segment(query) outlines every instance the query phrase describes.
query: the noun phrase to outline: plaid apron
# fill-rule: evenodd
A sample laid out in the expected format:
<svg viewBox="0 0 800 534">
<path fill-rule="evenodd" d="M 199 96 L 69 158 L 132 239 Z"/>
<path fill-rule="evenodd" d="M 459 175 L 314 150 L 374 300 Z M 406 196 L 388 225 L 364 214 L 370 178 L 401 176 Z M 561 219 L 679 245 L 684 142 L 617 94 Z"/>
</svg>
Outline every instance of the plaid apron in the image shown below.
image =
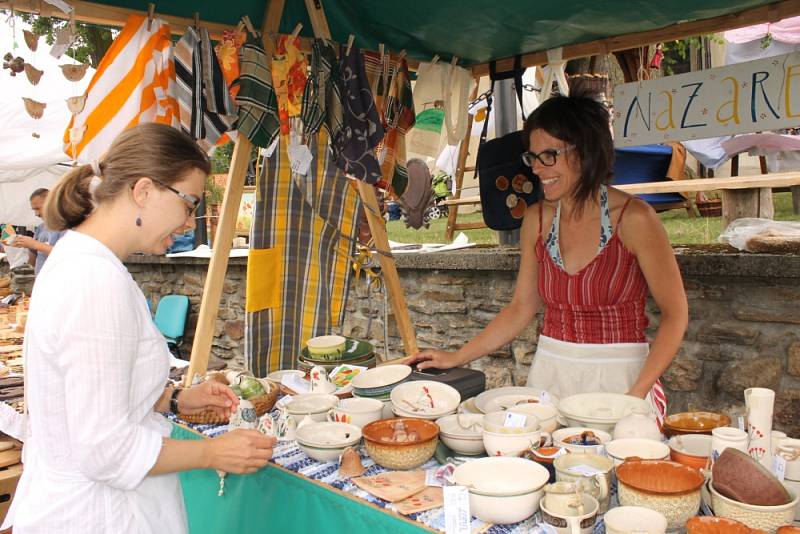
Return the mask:
<svg viewBox="0 0 800 534">
<path fill-rule="evenodd" d="M 276 96 L 272 84 L 272 76 L 267 61 L 267 56 L 259 38 L 248 35 L 246 43 L 240 49 L 240 90 L 236 97 L 236 101 L 239 106 L 239 115 L 236 129 L 250 140 L 255 146 L 264 147 L 269 147 L 279 132 L 280 123 L 278 113 Z"/>
</svg>

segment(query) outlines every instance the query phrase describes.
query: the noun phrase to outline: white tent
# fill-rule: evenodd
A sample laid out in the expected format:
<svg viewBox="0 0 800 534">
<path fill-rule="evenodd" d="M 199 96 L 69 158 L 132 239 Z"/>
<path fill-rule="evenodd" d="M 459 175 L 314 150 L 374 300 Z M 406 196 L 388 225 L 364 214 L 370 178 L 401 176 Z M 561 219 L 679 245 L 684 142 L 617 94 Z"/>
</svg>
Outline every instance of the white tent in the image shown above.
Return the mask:
<svg viewBox="0 0 800 534">
<path fill-rule="evenodd" d="M 66 105 L 66 98 L 83 94 L 94 72 L 91 68 L 80 82 L 70 82 L 63 75 L 58 65 L 76 62 L 64 54 L 59 60 L 50 55 L 50 46 L 40 37 L 37 52 L 30 51 L 24 42 L 22 29 L 30 29 L 16 18 L 16 40 L 18 48 L 13 50 L 14 36 L 10 26 L 4 24 L 0 29 L 0 54 L 11 52 L 15 57 L 20 56 L 44 73 L 38 85 L 33 86 L 23 72 L 12 77 L 8 68 L 0 71 L 0 171 L 0 222 L 33 227 L 40 222 L 33 214 L 29 206 L 29 196 L 37 187 L 51 187 L 68 168 L 70 159 L 63 151 L 62 140 L 71 115 Z M 47 104 L 42 118 L 38 120 L 31 118 L 25 110 L 22 97 L 28 97 Z M 39 138 L 32 136 L 34 132 L 40 134 Z"/>
</svg>

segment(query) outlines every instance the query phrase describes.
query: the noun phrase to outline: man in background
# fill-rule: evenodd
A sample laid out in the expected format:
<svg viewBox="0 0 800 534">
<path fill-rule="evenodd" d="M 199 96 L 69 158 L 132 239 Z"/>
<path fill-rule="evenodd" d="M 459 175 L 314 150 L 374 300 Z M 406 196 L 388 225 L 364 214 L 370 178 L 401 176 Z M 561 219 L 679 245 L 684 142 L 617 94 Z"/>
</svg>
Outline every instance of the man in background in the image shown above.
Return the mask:
<svg viewBox="0 0 800 534">
<path fill-rule="evenodd" d="M 12 245 L 18 247 L 23 247 L 29 250 L 30 258 L 30 262 L 34 267 L 34 272 L 38 275 L 53 247 L 64 232 L 58 232 L 50 230 L 43 222 L 35 230 L 33 237 L 18 235 L 14 238 Z M 49 190 L 44 188 L 41 188 L 34 191 L 30 197 L 30 202 L 31 208 L 37 217 L 41 217 L 42 212 Z"/>
</svg>

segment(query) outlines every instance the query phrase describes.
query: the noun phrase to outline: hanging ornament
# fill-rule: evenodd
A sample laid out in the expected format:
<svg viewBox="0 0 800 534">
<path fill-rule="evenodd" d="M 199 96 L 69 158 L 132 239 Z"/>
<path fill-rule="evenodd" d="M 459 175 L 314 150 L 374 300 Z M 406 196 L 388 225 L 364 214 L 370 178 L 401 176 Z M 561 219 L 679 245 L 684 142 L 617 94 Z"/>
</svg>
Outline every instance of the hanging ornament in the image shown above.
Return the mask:
<svg viewBox="0 0 800 534">
<path fill-rule="evenodd" d="M 37 119 L 41 119 L 43 115 L 46 104 L 34 100 L 26 97 L 22 97 L 25 104 L 25 108 L 28 113 L 32 118 Z"/>
<path fill-rule="evenodd" d="M 37 51 L 38 45 L 39 35 L 27 30 L 23 30 L 24 39 L 28 48 L 33 52 Z"/>
<path fill-rule="evenodd" d="M 23 72 L 25 68 L 25 60 L 21 57 L 15 57 L 10 52 L 4 55 L 3 69 L 8 69 L 10 70 L 9 74 L 12 76 L 16 76 L 16 74 Z"/>
<path fill-rule="evenodd" d="M 55 30 L 55 42 L 51 49 L 50 54 L 57 59 L 60 58 L 63 53 L 70 48 L 77 38 L 75 30 L 74 20 L 71 19 L 69 23 L 64 27 Z"/>
<path fill-rule="evenodd" d="M 44 72 L 44 71 L 37 69 L 30 64 L 24 64 L 24 70 L 29 82 L 34 86 L 38 84 Z"/>
<path fill-rule="evenodd" d="M 660 69 L 661 63 L 664 56 L 663 50 L 663 46 L 660 42 L 656 47 L 654 54 L 649 64 L 649 69 Z"/>
<path fill-rule="evenodd" d="M 80 81 L 85 75 L 89 66 L 90 65 L 84 64 L 67 64 L 63 65 L 59 65 L 65 78 L 70 81 L 75 82 Z"/>
<path fill-rule="evenodd" d="M 84 108 L 86 99 L 86 95 L 81 95 L 67 98 L 66 101 L 69 109 L 71 113 L 76 114 L 80 113 Z"/>
</svg>

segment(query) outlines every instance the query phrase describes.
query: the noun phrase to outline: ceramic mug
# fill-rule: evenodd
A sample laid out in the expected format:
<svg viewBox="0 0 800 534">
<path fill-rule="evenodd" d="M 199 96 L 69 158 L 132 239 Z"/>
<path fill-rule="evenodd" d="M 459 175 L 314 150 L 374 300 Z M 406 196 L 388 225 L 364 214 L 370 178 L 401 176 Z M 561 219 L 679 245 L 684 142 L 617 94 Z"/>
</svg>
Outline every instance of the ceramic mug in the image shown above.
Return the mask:
<svg viewBox="0 0 800 534">
<path fill-rule="evenodd" d="M 355 398 L 344 399 L 329 411 L 327 417 L 328 421 L 349 423 L 361 428 L 367 424 L 381 419 L 383 410 L 383 402 L 377 399 L 359 398 Z"/>
<path fill-rule="evenodd" d="M 597 513 L 599 505 L 596 499 L 590 495 L 586 494 L 581 494 L 581 507 L 571 508 L 564 513 L 557 512 L 551 508 L 550 495 L 546 495 L 542 500 L 540 504 L 542 519 L 545 523 L 552 527 L 559 534 L 592 534 L 595 526 Z"/>
<path fill-rule="evenodd" d="M 586 512 L 582 498 L 583 493 L 577 483 L 572 481 L 567 482 L 563 481 L 549 484 L 544 487 L 545 495 L 549 510 L 556 514 L 563 515 L 580 515 Z"/>
<path fill-rule="evenodd" d="M 715 461 L 725 449 L 730 447 L 741 451 L 747 453 L 748 436 L 746 432 L 737 428 L 727 427 L 719 427 L 712 430 L 711 455 L 712 461 Z"/>
<path fill-rule="evenodd" d="M 771 441 L 771 453 L 773 457 L 776 453 L 777 455 L 778 448 L 782 440 L 788 437 L 786 433 L 776 430 L 772 430 L 770 435 Z"/>
<path fill-rule="evenodd" d="M 784 484 L 786 487 L 800 495 L 800 439 L 783 438 L 777 448 L 776 453 L 786 461 Z M 799 502 L 795 509 L 795 521 L 800 521 L 800 502 Z"/>
<path fill-rule="evenodd" d="M 606 534 L 665 534 L 667 529 L 668 523 L 663 514 L 654 510 L 638 506 L 621 506 L 610 510 L 605 514 L 604 519 Z"/>
<path fill-rule="evenodd" d="M 556 473 L 556 480 L 560 482 L 568 482 L 581 483 L 586 492 L 596 498 L 599 504 L 598 513 L 603 514 L 609 509 L 610 494 L 609 489 L 612 483 L 612 476 L 614 464 L 610 458 L 594 454 L 574 453 L 558 457 L 553 462 Z M 597 471 L 595 475 L 585 475 L 580 472 L 588 472 L 592 470 Z"/>
</svg>

